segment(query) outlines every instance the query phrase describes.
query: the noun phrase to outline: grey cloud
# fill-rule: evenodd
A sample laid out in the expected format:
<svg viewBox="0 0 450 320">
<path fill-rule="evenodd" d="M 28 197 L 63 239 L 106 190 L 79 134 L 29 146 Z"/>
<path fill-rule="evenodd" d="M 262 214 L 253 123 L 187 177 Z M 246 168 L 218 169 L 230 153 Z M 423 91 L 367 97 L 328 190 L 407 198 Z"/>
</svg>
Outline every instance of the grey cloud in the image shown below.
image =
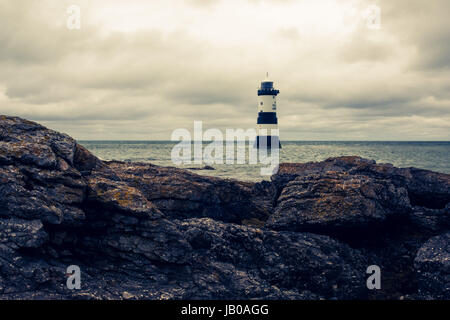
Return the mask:
<svg viewBox="0 0 450 320">
<path fill-rule="evenodd" d="M 367 62 L 382 62 L 394 56 L 396 48 L 393 43 L 384 39 L 376 38 L 372 36 L 376 33 L 361 27 L 358 32 L 346 43 L 341 47 L 339 53 L 344 62 L 350 63 Z"/>
<path fill-rule="evenodd" d="M 443 127 L 442 121 L 450 118 L 450 77 L 446 70 L 450 64 L 448 2 L 440 1 L 440 6 L 416 1 L 379 1 L 382 11 L 382 29 L 373 33 L 359 29 L 343 41 L 335 41 L 326 36 L 311 37 L 295 26 L 287 26 L 260 36 L 262 41 L 234 44 L 219 41 L 215 42 L 183 30 L 142 29 L 131 32 L 102 32 L 102 26 L 85 23 L 80 31 L 68 31 L 63 24 L 64 5 L 48 0 L 39 6 L 30 1 L 19 0 L 20 6 L 1 2 L 0 19 L 6 27 L 0 30 L 0 113 L 14 114 L 38 121 L 83 139 L 168 139 L 172 130 L 181 127 L 190 128 L 194 120 L 203 120 L 206 127 L 254 127 L 256 119 L 256 87 L 266 71 L 270 72 L 281 92 L 279 99 L 279 119 L 281 131 L 289 139 L 328 139 L 333 137 L 345 139 L 361 136 L 373 139 L 388 139 L 390 135 L 400 139 L 420 139 L 422 130 L 430 132 L 433 139 L 450 139 L 448 128 Z M 203 12 L 221 1 L 190 1 L 189 5 Z M 282 6 L 289 6 L 289 1 L 281 1 Z M 54 19 L 48 20 L 47 15 L 53 15 Z"/>
<path fill-rule="evenodd" d="M 422 1 L 418 0 L 403 0 L 395 1 L 381 0 L 380 5 L 383 11 L 383 28 L 388 28 L 391 33 L 395 35 L 397 39 L 402 45 L 413 47 L 416 51 L 417 56 L 411 61 L 412 68 L 425 69 L 430 69 L 435 72 L 445 68 L 447 71 L 450 66 L 450 13 L 449 2 L 445 0 Z"/>
</svg>

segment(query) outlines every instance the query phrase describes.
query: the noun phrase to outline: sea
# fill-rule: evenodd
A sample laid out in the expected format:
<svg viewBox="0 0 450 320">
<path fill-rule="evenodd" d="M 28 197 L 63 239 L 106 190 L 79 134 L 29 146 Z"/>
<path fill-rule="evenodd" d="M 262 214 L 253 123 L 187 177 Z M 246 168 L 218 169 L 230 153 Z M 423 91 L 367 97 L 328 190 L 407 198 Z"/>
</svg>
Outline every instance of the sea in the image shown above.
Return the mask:
<svg viewBox="0 0 450 320">
<path fill-rule="evenodd" d="M 279 156 L 280 163 L 287 162 L 297 162 L 301 163 L 313 161 L 321 161 L 331 157 L 346 156 L 351 156 L 355 155 L 374 160 L 378 163 L 390 163 L 397 167 L 415 167 L 450 174 L 450 142 L 399 142 L 373 141 L 369 142 L 351 141 L 338 142 L 332 141 L 283 141 Z M 190 163 L 175 164 L 172 160 L 172 150 L 179 142 L 165 141 L 80 141 L 78 142 L 102 160 L 116 160 L 128 162 L 145 162 L 163 166 L 171 166 L 189 169 L 199 174 L 250 181 L 270 180 L 270 175 L 263 174 L 261 169 L 270 167 L 268 160 L 262 165 L 258 159 L 256 165 L 249 160 L 250 150 L 253 146 L 234 143 L 235 159 L 234 164 L 210 164 L 210 170 L 204 170 L 205 163 L 200 164 Z M 226 144 L 224 144 L 223 162 L 227 162 Z M 191 160 L 199 160 L 198 156 L 194 159 L 194 152 L 192 147 L 191 152 Z M 204 149 L 209 143 L 203 143 Z"/>
</svg>

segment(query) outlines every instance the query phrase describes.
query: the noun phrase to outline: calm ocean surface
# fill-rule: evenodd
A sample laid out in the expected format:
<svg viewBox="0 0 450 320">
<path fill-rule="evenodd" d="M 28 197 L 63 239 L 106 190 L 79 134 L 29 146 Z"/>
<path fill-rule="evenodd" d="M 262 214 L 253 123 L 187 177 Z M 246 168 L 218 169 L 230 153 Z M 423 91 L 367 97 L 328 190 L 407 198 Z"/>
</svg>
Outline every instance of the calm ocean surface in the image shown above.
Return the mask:
<svg viewBox="0 0 450 320">
<path fill-rule="evenodd" d="M 299 162 L 320 161 L 332 157 L 348 155 L 355 155 L 375 160 L 379 163 L 390 163 L 398 167 L 416 167 L 441 172 L 450 173 L 450 142 L 309 142 L 305 141 L 299 142 L 292 142 L 284 141 L 280 153 L 280 162 Z M 149 162 L 157 165 L 168 166 L 175 166 L 171 160 L 171 151 L 177 142 L 155 141 L 79 141 L 91 152 L 103 160 L 112 160 Z M 221 165 L 213 164 L 214 170 L 196 170 L 196 173 L 243 180 L 257 181 L 270 178 L 260 174 L 261 165 L 252 165 L 248 164 L 240 165 Z M 205 165 L 181 165 L 177 167 L 199 168 Z"/>
</svg>

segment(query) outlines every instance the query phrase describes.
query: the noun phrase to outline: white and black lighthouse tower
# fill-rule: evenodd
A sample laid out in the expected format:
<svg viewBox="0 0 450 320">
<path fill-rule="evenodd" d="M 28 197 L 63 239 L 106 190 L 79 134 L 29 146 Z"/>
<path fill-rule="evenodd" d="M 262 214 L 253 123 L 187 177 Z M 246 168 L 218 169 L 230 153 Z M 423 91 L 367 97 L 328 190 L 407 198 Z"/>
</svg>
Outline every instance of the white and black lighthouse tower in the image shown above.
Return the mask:
<svg viewBox="0 0 450 320">
<path fill-rule="evenodd" d="M 257 137 L 255 143 L 257 148 L 265 147 L 270 148 L 281 148 L 281 144 L 279 139 L 278 122 L 276 112 L 276 98 L 280 91 L 274 88 L 273 81 L 267 79 L 261 82 L 261 85 L 257 92 L 258 94 L 258 107 L 257 130 Z"/>
</svg>

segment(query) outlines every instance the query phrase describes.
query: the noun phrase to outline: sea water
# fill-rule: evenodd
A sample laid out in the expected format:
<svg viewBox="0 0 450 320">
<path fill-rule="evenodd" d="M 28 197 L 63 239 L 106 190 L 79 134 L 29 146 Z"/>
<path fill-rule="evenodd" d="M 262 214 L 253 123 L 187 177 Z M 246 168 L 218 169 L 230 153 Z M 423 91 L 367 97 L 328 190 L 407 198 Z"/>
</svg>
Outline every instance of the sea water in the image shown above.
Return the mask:
<svg viewBox="0 0 450 320">
<path fill-rule="evenodd" d="M 331 157 L 356 155 L 377 161 L 377 163 L 390 163 L 398 167 L 414 167 L 446 173 L 450 173 L 450 142 L 368 142 L 348 141 L 344 142 L 320 141 L 283 141 L 280 153 L 280 163 L 287 162 L 298 162 L 321 161 Z M 79 141 L 83 145 L 102 160 L 113 160 L 137 162 L 147 162 L 163 166 L 172 166 L 197 169 L 205 165 L 185 164 L 177 166 L 171 161 L 171 150 L 178 142 L 164 141 Z M 248 145 L 246 145 L 244 164 L 213 164 L 212 167 L 216 170 L 195 170 L 196 173 L 221 177 L 252 181 L 267 180 L 271 177 L 261 175 L 261 164 L 248 164 Z"/>
</svg>

